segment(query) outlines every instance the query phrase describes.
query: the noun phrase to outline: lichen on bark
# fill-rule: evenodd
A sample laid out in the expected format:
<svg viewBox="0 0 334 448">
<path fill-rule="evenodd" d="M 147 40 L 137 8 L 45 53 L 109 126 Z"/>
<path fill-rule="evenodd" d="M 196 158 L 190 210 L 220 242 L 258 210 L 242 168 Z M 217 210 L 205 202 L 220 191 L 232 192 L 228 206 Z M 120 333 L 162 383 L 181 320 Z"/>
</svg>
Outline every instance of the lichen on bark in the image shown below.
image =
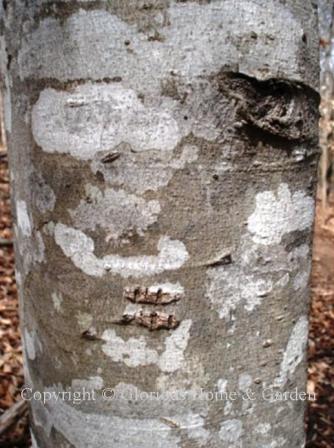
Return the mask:
<svg viewBox="0 0 334 448">
<path fill-rule="evenodd" d="M 2 68 L 5 91 L 6 118 L 16 222 L 17 262 L 26 356 L 26 381 L 36 389 L 58 392 L 85 384 L 97 390 L 103 385 L 120 391 L 183 392 L 186 399 L 181 402 L 148 400 L 135 407 L 129 399 L 113 405 L 102 400 L 75 404 L 52 400 L 46 406 L 31 402 L 34 443 L 41 447 L 75 446 L 92 448 L 161 447 L 300 447 L 303 441 L 303 407 L 301 403 L 271 403 L 261 400 L 254 403 L 192 399 L 198 391 L 243 392 L 248 386 L 261 395 L 262 388 L 274 385 L 287 392 L 296 384 L 305 388 L 305 341 L 307 329 L 308 283 L 317 157 L 318 84 L 316 15 L 310 2 L 269 0 L 161 1 L 73 1 L 55 2 L 38 0 L 27 7 L 20 1 L 9 2 L 2 14 L 5 35 L 0 42 L 5 62 Z"/>
</svg>

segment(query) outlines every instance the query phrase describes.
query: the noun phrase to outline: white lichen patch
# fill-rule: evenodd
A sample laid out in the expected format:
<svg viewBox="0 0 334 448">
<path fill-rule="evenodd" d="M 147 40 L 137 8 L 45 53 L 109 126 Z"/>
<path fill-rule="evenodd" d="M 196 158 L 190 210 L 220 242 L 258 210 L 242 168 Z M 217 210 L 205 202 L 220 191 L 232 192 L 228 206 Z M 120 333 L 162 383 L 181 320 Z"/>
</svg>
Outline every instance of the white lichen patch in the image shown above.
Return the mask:
<svg viewBox="0 0 334 448">
<path fill-rule="evenodd" d="M 255 210 L 248 220 L 248 229 L 252 236 L 254 242 L 267 245 L 271 245 L 280 243 L 283 236 L 288 233 L 293 231 L 309 229 L 312 225 L 314 216 L 314 199 L 302 191 L 291 193 L 288 185 L 284 183 L 279 185 L 277 192 L 266 191 L 256 194 L 256 206 Z"/>
<path fill-rule="evenodd" d="M 259 433 L 257 434 L 265 435 L 269 433 L 271 429 L 271 424 L 267 423 L 259 423 L 255 429 L 255 432 Z"/>
<path fill-rule="evenodd" d="M 275 284 L 275 287 L 280 288 L 285 288 L 288 284 L 290 280 L 290 275 L 289 273 L 285 273 Z"/>
<path fill-rule="evenodd" d="M 16 209 L 17 223 L 18 227 L 22 233 L 22 235 L 26 237 L 30 237 L 32 233 L 32 226 L 28 211 L 26 202 L 22 200 L 17 200 L 16 203 Z"/>
<path fill-rule="evenodd" d="M 190 336 L 189 332 L 191 325 L 191 320 L 186 320 L 181 322 L 178 328 L 169 336 L 165 339 L 165 350 L 160 354 L 156 349 L 152 349 L 147 346 L 147 338 L 143 336 L 136 338 L 132 337 L 125 341 L 116 334 L 115 330 L 105 330 L 102 336 L 105 343 L 102 347 L 103 352 L 111 358 L 115 362 L 120 362 L 124 363 L 129 367 L 136 368 L 134 367 L 156 364 L 164 372 L 174 372 L 181 368 L 184 361 L 184 353 L 187 347 L 188 341 Z"/>
<path fill-rule="evenodd" d="M 122 143 L 128 143 L 135 152 L 151 150 L 170 151 L 177 145 L 181 137 L 177 123 L 169 111 L 156 107 L 144 106 L 134 90 L 127 89 L 118 84 L 94 84 L 89 83 L 79 86 L 72 92 L 59 91 L 49 88 L 42 91 L 39 98 L 32 111 L 32 131 L 37 144 L 47 152 L 64 152 L 83 160 L 92 159 L 97 152 L 110 150 Z"/>
<path fill-rule="evenodd" d="M 27 274 L 35 263 L 42 263 L 45 259 L 45 247 L 42 235 L 40 231 L 33 231 L 34 227 L 32 219 L 28 209 L 27 203 L 19 198 L 16 202 L 16 217 L 17 225 L 14 225 L 14 232 L 16 240 L 18 244 L 18 249 L 22 257 L 23 265 L 22 273 L 23 277 Z"/>
<path fill-rule="evenodd" d="M 127 236 L 131 233 L 136 232 L 140 235 L 143 235 L 145 230 L 156 221 L 160 211 L 160 207 L 159 202 L 155 200 L 147 201 L 137 196 L 130 194 L 123 190 L 118 190 L 108 189 L 103 192 L 95 188 L 92 195 L 92 186 L 88 185 L 86 188 L 87 200 L 82 200 L 76 209 L 69 211 L 76 228 L 83 230 L 94 230 L 99 227 L 108 232 L 108 239 L 118 240 L 122 236 Z"/>
<path fill-rule="evenodd" d="M 189 333 L 192 322 L 191 320 L 185 320 L 180 323 L 178 328 L 165 340 L 165 350 L 160 357 L 158 365 L 161 370 L 165 372 L 173 372 L 181 368 L 183 364 L 184 360 L 184 352 L 187 346 L 190 337 L 190 333 Z"/>
<path fill-rule="evenodd" d="M 308 320 L 306 316 L 302 316 L 297 322 L 294 327 L 291 333 L 283 358 L 280 369 L 280 374 L 278 378 L 276 378 L 275 383 L 279 386 L 284 386 L 289 378 L 293 375 L 296 369 L 303 359 L 305 355 L 308 337 Z"/>
<path fill-rule="evenodd" d="M 310 275 L 310 268 L 309 270 L 297 273 L 297 274 L 294 279 L 293 283 L 293 287 L 295 291 L 296 291 L 304 289 L 308 286 Z"/>
<path fill-rule="evenodd" d="M 253 382 L 252 376 L 246 373 L 244 373 L 240 375 L 238 381 L 238 385 L 239 389 L 243 392 L 247 392 L 247 391 L 251 386 Z"/>
<path fill-rule="evenodd" d="M 176 423 L 181 431 L 186 431 L 189 438 L 197 442 L 196 446 L 206 446 L 210 437 L 210 433 L 205 427 L 205 418 L 201 415 L 196 414 L 189 412 L 190 413 L 180 416 L 174 416 L 170 419 Z"/>
<path fill-rule="evenodd" d="M 134 368 L 143 365 L 157 364 L 159 359 L 158 351 L 148 348 L 146 339 L 143 335 L 138 338 L 130 338 L 126 341 L 119 337 L 114 330 L 105 330 L 101 338 L 106 342 L 102 347 L 103 352 L 115 362 L 118 363 L 122 362 L 129 367 L 133 367 Z"/>
<path fill-rule="evenodd" d="M 258 278 L 253 275 L 242 275 L 239 266 L 226 268 L 224 266 L 214 269 L 209 269 L 207 275 L 208 279 L 207 296 L 215 309 L 218 311 L 220 319 L 230 319 L 239 304 L 242 304 L 248 312 L 252 312 L 256 307 L 260 305 L 264 297 L 272 291 L 273 287 L 273 283 L 270 279 Z"/>
<path fill-rule="evenodd" d="M 232 444 L 238 442 L 243 432 L 242 426 L 242 422 L 241 421 L 236 419 L 231 419 L 233 420 L 228 420 L 222 423 L 220 427 L 219 436 L 219 437 L 222 441 L 231 443 Z"/>
<path fill-rule="evenodd" d="M 33 361 L 36 358 L 38 350 L 40 353 L 42 350 L 42 345 L 38 337 L 36 330 L 29 331 L 26 327 L 24 330 L 23 336 L 24 345 L 26 353 L 29 359 Z"/>
<path fill-rule="evenodd" d="M 268 297 L 275 293 L 280 293 L 292 286 L 293 281 L 299 291 L 307 286 L 306 272 L 309 274 L 311 260 L 309 248 L 306 244 L 302 244 L 289 251 L 281 244 L 266 245 L 254 242 L 251 234 L 247 233 L 240 238 L 239 243 L 234 249 L 222 249 L 216 253 L 232 253 L 232 264 L 210 267 L 207 271 L 206 295 L 214 310 L 219 313 L 220 318 L 229 320 L 231 324 L 228 330 L 229 334 L 233 334 L 236 324 L 237 311 L 242 308 L 251 313 L 258 307 L 264 304 Z"/>
<path fill-rule="evenodd" d="M 58 292 L 52 292 L 51 296 L 53 304 L 54 307 L 57 312 L 62 312 L 62 308 L 63 298 L 62 294 Z"/>
<path fill-rule="evenodd" d="M 37 28 L 24 35 L 18 58 L 21 79 L 33 76 L 37 78 L 51 77 L 62 81 L 88 78 L 98 80 L 108 77 L 112 78 L 121 76 L 127 85 L 156 93 L 159 89 L 162 80 L 172 71 L 190 83 L 194 79 L 217 72 L 224 66 L 232 67 L 237 66 L 239 71 L 262 79 L 268 77 L 283 77 L 308 82 L 315 74 L 301 72 L 298 57 L 302 35 L 306 31 L 290 10 L 283 5 L 277 4 L 272 0 L 268 0 L 268 7 L 264 9 L 262 5 L 252 1 L 227 0 L 219 3 L 199 4 L 194 2 L 172 3 L 168 10 L 168 25 L 158 30 L 164 38 L 160 41 L 150 41 L 144 32 L 138 32 L 136 24 L 128 24 L 116 16 L 102 10 L 85 11 L 81 10 L 63 21 L 51 17 L 41 20 Z M 268 10 L 275 10 L 275 16 L 268 22 Z M 246 38 L 247 45 L 245 52 L 239 49 Z M 66 33 L 67 46 L 63 46 L 64 33 Z M 311 30 L 314 23 L 304 24 Z M 251 39 L 252 33 L 256 33 L 256 39 Z M 273 39 L 275 44 L 275 52 L 272 51 Z M 285 32 L 286 28 L 290 30 L 289 37 Z M 129 42 L 129 46 L 124 45 L 125 41 Z M 85 61 L 81 65 L 78 60 Z"/>
<path fill-rule="evenodd" d="M 270 442 L 269 443 L 261 444 L 259 448 L 278 448 L 286 446 L 286 439 L 282 437 L 278 437 L 277 439 Z M 302 446 L 305 447 L 305 445 Z"/>
<path fill-rule="evenodd" d="M 232 411 L 233 407 L 233 402 L 231 401 L 226 401 L 224 407 L 223 411 L 225 416 L 228 416 L 234 413 Z"/>
<path fill-rule="evenodd" d="M 219 393 L 224 394 L 228 391 L 227 390 L 228 380 L 222 378 L 218 380 L 217 385 L 217 389 Z"/>
<path fill-rule="evenodd" d="M 102 173 L 106 182 L 115 187 L 122 188 L 126 186 L 127 189 L 137 194 L 142 194 L 148 191 L 157 191 L 158 189 L 168 185 L 176 170 L 181 170 L 187 165 L 196 161 L 198 157 L 198 150 L 197 146 L 185 144 L 182 148 L 182 152 L 179 156 L 175 156 L 173 152 L 151 151 L 144 153 L 135 153 L 126 145 L 120 145 L 117 150 L 121 156 L 110 165 L 103 163 L 98 156 L 91 162 L 91 168 L 94 174 L 98 172 Z"/>
<path fill-rule="evenodd" d="M 32 243 L 31 256 L 32 254 L 32 262 L 35 263 L 40 263 L 44 261 L 45 257 L 45 248 L 44 241 L 42 235 L 40 231 L 36 231 L 34 240 Z"/>
<path fill-rule="evenodd" d="M 125 278 L 131 277 L 141 277 L 155 275 L 170 270 L 177 270 L 188 260 L 189 256 L 184 244 L 180 241 L 176 240 L 172 240 L 166 236 L 160 238 L 157 245 L 158 255 L 142 255 L 125 257 L 118 255 L 107 255 L 100 259 L 94 255 L 94 241 L 89 237 L 80 231 L 59 223 L 55 227 L 55 241 L 59 245 L 66 256 L 70 258 L 75 266 L 90 276 L 95 276 L 100 277 L 108 272 L 120 275 Z"/>
<path fill-rule="evenodd" d="M 15 270 L 15 280 L 17 285 L 21 288 L 23 284 L 22 277 L 21 273 L 19 271 L 17 267 Z"/>
<path fill-rule="evenodd" d="M 41 213 L 45 213 L 54 209 L 56 201 L 56 197 L 51 187 L 46 183 L 44 179 L 40 173 L 35 175 L 34 184 L 34 201 L 38 209 Z"/>
<path fill-rule="evenodd" d="M 30 360 L 34 360 L 36 357 L 35 347 L 34 338 L 32 334 L 26 329 L 25 328 L 24 335 L 24 343 L 27 355 Z"/>
<path fill-rule="evenodd" d="M 23 266 L 22 273 L 24 277 L 29 273 L 32 267 L 36 263 L 42 263 L 45 259 L 45 247 L 43 239 L 41 232 L 38 231 L 30 237 L 24 237 L 18 227 L 14 225 L 14 231 L 20 254 L 23 262 Z"/>
<path fill-rule="evenodd" d="M 183 393 L 185 389 L 190 397 L 190 401 L 193 401 L 194 394 L 200 394 L 203 388 L 203 384 L 207 384 L 211 380 L 210 374 L 196 354 L 192 354 L 192 356 L 184 359 L 182 364 L 182 368 L 170 375 L 168 372 L 160 374 L 156 381 L 156 386 L 158 390 L 164 392 L 164 391 L 175 392 L 181 391 Z M 208 403 L 203 403 L 206 409 Z"/>
<path fill-rule="evenodd" d="M 86 329 L 90 327 L 93 321 L 93 316 L 90 314 L 85 312 L 79 311 L 78 312 L 76 315 L 77 321 L 81 329 Z"/>
<path fill-rule="evenodd" d="M 10 74 L 5 71 L 4 74 L 4 82 L 3 99 L 4 119 L 4 123 L 6 131 L 10 134 L 12 131 L 12 109 L 11 88 L 12 83 L 11 81 Z"/>
</svg>

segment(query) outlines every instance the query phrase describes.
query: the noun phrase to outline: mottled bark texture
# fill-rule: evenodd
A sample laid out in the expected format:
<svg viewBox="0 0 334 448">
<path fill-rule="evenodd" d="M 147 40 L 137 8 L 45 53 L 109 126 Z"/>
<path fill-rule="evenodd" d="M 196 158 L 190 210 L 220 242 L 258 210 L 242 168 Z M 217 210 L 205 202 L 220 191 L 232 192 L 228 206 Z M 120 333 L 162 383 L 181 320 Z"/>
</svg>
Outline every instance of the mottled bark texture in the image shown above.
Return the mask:
<svg viewBox="0 0 334 448">
<path fill-rule="evenodd" d="M 274 385 L 280 392 L 305 388 L 305 348 L 307 340 L 310 252 L 318 145 L 318 46 L 316 7 L 310 0 L 227 0 L 187 1 L 155 0 L 75 1 L 2 1 L 2 67 L 5 89 L 6 128 L 9 147 L 14 205 L 17 265 L 26 360 L 26 382 L 37 390 L 52 391 L 112 387 L 118 392 L 182 392 L 184 400 L 108 401 L 85 401 L 79 404 L 53 399 L 44 404 L 31 401 L 33 446 L 92 448 L 206 447 L 215 448 L 300 448 L 304 446 L 303 401 L 261 400 L 261 389 Z M 239 393 L 250 389 L 259 396 L 255 401 L 199 399 L 195 394 L 201 390 Z"/>
</svg>

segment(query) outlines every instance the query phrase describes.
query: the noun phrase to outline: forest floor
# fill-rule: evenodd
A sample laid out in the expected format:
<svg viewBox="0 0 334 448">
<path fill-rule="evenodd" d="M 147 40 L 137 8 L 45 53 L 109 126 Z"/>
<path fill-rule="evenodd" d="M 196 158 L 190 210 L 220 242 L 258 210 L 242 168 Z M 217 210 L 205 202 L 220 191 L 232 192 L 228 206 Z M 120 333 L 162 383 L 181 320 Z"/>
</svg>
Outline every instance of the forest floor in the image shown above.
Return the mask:
<svg viewBox="0 0 334 448">
<path fill-rule="evenodd" d="M 316 392 L 317 400 L 309 404 L 307 415 L 307 448 L 334 448 L 334 442 L 334 198 L 325 210 L 318 199 L 313 258 L 312 291 L 312 300 L 309 351 L 309 369 L 308 392 Z M 17 292 L 14 274 L 14 256 L 12 242 L 13 235 L 11 226 L 9 184 L 6 153 L 0 147 L 0 305 L 0 416 L 16 402 L 20 400 L 20 390 L 23 384 L 22 352 L 19 325 Z M 25 412 L 0 438 L 0 444 L 2 448 L 29 447 L 28 417 Z"/>
</svg>

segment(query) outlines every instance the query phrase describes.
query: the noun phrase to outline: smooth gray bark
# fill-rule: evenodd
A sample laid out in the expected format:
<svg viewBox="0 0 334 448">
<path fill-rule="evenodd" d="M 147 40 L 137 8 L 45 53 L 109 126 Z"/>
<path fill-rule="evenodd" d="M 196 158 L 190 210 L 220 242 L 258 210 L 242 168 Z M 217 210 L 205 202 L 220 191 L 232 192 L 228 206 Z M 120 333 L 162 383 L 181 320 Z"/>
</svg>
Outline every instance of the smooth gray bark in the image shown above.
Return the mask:
<svg viewBox="0 0 334 448">
<path fill-rule="evenodd" d="M 300 448 L 304 446 L 304 401 L 280 398 L 268 400 L 269 387 L 280 393 L 305 390 L 306 375 L 305 362 L 308 320 L 310 253 L 318 147 L 318 41 L 315 2 L 301 0 L 131 1 L 32 1 L 26 4 L 17 0 L 3 3 L 2 73 L 5 87 L 4 100 L 14 202 L 17 271 L 25 348 L 26 383 L 38 391 L 57 392 L 95 389 L 97 399 L 74 404 L 68 400 L 31 401 L 33 446 L 92 448 L 206 447 L 215 448 Z M 174 399 L 133 399 L 143 392 L 174 393 Z M 224 393 L 223 400 L 205 400 L 200 391 Z M 102 389 L 112 387 L 119 398 L 102 400 Z"/>
</svg>

